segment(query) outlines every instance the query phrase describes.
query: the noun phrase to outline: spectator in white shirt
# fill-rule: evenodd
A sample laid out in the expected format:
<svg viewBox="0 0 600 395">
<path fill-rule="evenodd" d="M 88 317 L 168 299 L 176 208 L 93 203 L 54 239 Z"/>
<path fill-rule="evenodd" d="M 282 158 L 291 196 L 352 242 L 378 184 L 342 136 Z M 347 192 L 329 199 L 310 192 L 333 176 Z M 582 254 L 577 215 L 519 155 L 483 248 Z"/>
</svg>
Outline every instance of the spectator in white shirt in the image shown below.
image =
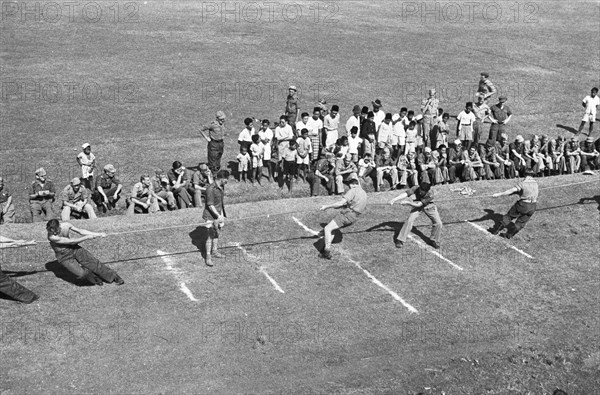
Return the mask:
<svg viewBox="0 0 600 395">
<path fill-rule="evenodd" d="M 377 130 L 381 124 L 384 120 L 386 114 L 381 109 L 383 106 L 380 99 L 376 99 L 375 101 L 372 101 L 374 120 L 376 127 Z"/>
<path fill-rule="evenodd" d="M 352 110 L 353 114 L 347 121 L 345 127 L 345 134 L 346 136 L 350 136 L 350 132 L 353 127 L 358 127 L 356 128 L 360 129 L 361 121 L 360 114 L 361 116 L 361 109 L 359 105 L 355 105 Z"/>
<path fill-rule="evenodd" d="M 92 187 L 95 185 L 94 180 L 94 172 L 96 163 L 94 154 L 91 151 L 91 145 L 87 143 L 82 145 L 83 151 L 78 154 L 77 159 L 78 164 L 81 168 L 82 174 L 81 180 L 84 185 L 88 190 L 92 190 Z"/>
<path fill-rule="evenodd" d="M 582 104 L 585 109 L 585 112 L 579 128 L 578 133 L 580 133 L 583 131 L 586 122 L 589 122 L 589 132 L 588 136 L 592 136 L 595 121 L 597 112 L 597 108 L 600 104 L 600 97 L 596 94 L 598 94 L 598 88 L 594 87 L 591 91 L 591 94 L 583 99 Z"/>
</svg>

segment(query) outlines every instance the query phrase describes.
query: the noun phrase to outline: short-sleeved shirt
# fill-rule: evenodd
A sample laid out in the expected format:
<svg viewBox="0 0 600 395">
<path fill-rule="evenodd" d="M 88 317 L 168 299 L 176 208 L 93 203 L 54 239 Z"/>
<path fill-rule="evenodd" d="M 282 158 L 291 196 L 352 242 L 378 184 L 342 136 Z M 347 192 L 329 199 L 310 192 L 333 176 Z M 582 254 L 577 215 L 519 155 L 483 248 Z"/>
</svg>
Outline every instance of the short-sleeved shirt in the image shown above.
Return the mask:
<svg viewBox="0 0 600 395">
<path fill-rule="evenodd" d="M 216 121 L 212 121 L 209 125 L 202 126 L 201 131 L 208 131 L 209 133 L 209 139 L 219 141 L 223 140 L 225 131 L 223 125 L 219 124 L 219 122 L 215 120 Z"/>
<path fill-rule="evenodd" d="M 10 191 L 5 187 L 1 190 L 0 191 L 0 204 L 6 203 L 11 195 Z"/>
<path fill-rule="evenodd" d="M 43 185 L 37 180 L 32 183 L 30 195 L 36 194 L 41 191 L 47 191 L 51 193 L 55 193 L 55 189 L 54 185 L 51 181 L 47 180 Z M 49 200 L 53 200 L 55 197 L 47 196 L 37 196 L 29 201 L 36 201 Z"/>
<path fill-rule="evenodd" d="M 490 107 L 485 103 L 483 103 L 479 105 L 475 103 L 473 105 L 473 112 L 477 120 L 482 120 L 486 117 L 490 110 Z"/>
<path fill-rule="evenodd" d="M 309 131 L 309 136 L 318 136 L 319 131 L 323 128 L 323 122 L 319 117 L 315 120 L 312 116 L 308 121 L 306 125 L 306 127 Z"/>
<path fill-rule="evenodd" d="M 492 83 L 489 79 L 485 78 L 485 79 L 479 81 L 478 88 L 478 92 L 481 93 L 487 94 L 495 91 L 495 88 Z"/>
<path fill-rule="evenodd" d="M 340 120 L 340 116 L 338 112 L 335 118 L 332 118 L 330 114 L 327 114 L 324 119 L 324 128 L 328 131 L 338 130 Z"/>
<path fill-rule="evenodd" d="M 299 153 L 299 154 L 303 155 L 308 154 L 312 152 L 312 141 L 308 137 L 305 139 L 301 137 L 300 137 L 296 140 L 297 144 L 297 149 Z"/>
<path fill-rule="evenodd" d="M 421 190 L 419 186 L 415 186 L 406 191 L 408 197 L 409 196 L 415 195 L 415 199 L 423 204 L 422 208 L 423 208 L 433 203 L 434 196 L 434 192 L 430 189 L 429 191 L 425 193 Z"/>
<path fill-rule="evenodd" d="M 293 151 L 292 149 L 287 149 L 284 154 L 283 157 L 285 161 L 290 162 L 295 162 L 298 158 L 299 157 L 298 152 L 295 148 Z"/>
<path fill-rule="evenodd" d="M 217 212 L 225 216 L 224 205 L 224 190 L 218 186 L 216 182 L 211 183 L 213 184 L 208 185 L 206 192 L 206 196 L 205 209 L 203 213 L 203 220 L 214 220 L 218 218 L 209 210 L 209 206 L 214 206 Z"/>
<path fill-rule="evenodd" d="M 583 103 L 586 104 L 585 113 L 590 115 L 595 116 L 597 112 L 597 108 L 600 104 L 600 98 L 597 94 L 593 99 L 592 97 L 588 95 L 583 99 Z"/>
<path fill-rule="evenodd" d="M 423 99 L 421 105 L 421 109 L 424 115 L 438 115 L 439 99 L 435 98 L 426 98 L 428 99 Z"/>
<path fill-rule="evenodd" d="M 468 126 L 473 125 L 474 121 L 475 122 L 476 118 L 475 114 L 472 112 L 467 113 L 466 111 L 461 111 L 457 117 L 457 119 L 460 123 L 461 126 Z"/>
<path fill-rule="evenodd" d="M 289 125 L 284 126 L 286 127 L 277 126 L 275 130 L 275 137 L 279 143 L 286 141 L 292 140 L 294 137 L 293 128 Z"/>
<path fill-rule="evenodd" d="M 344 162 L 344 160 L 345 159 L 341 158 L 337 160 L 336 165 L 335 171 L 337 175 L 340 172 L 348 170 L 352 170 L 353 172 L 357 172 L 357 168 L 355 164 L 356 163 L 350 162 L 347 166 Z"/>
<path fill-rule="evenodd" d="M 250 154 L 249 154 L 247 152 L 244 154 L 240 153 L 237 155 L 237 159 L 240 164 L 245 165 L 249 163 L 251 159 Z"/>
<path fill-rule="evenodd" d="M 158 193 L 158 192 L 167 191 L 168 193 L 168 178 L 166 178 L 166 183 L 167 184 L 163 185 L 163 180 L 160 179 L 156 176 L 151 177 L 151 179 L 154 191 Z"/>
<path fill-rule="evenodd" d="M 296 95 L 288 95 L 286 102 L 286 109 L 285 111 L 286 115 L 294 115 L 297 113 L 298 107 L 298 99 Z"/>
<path fill-rule="evenodd" d="M 388 144 L 391 142 L 391 138 L 393 131 L 393 127 L 391 123 L 388 123 L 382 122 L 379 127 L 378 129 L 377 140 L 378 142 L 382 142 Z"/>
<path fill-rule="evenodd" d="M 383 122 L 385 118 L 385 112 L 381 110 L 376 111 L 378 112 L 373 111 L 374 117 L 373 121 L 374 121 L 377 130 L 379 127 Z"/>
<path fill-rule="evenodd" d="M 536 203 L 538 198 L 539 192 L 537 182 L 533 178 L 528 176 L 522 181 L 518 182 L 515 186 L 517 188 L 517 192 L 520 196 L 519 200 L 531 203 Z"/>
<path fill-rule="evenodd" d="M 367 194 L 360 186 L 358 187 L 351 188 L 343 195 L 343 199 L 347 201 L 346 202 L 348 208 L 358 214 L 362 214 L 366 211 L 367 203 Z"/>
<path fill-rule="evenodd" d="M 238 141 L 240 141 L 250 143 L 252 142 L 252 136 L 257 133 L 255 133 L 255 129 L 253 127 L 250 131 L 246 128 L 244 128 L 240 133 L 238 137 Z"/>
<path fill-rule="evenodd" d="M 60 197 L 61 201 L 66 202 L 73 204 L 84 201 L 89 199 L 89 192 L 82 184 L 76 193 L 71 185 L 67 185 L 63 190 Z"/>
<path fill-rule="evenodd" d="M 199 171 L 196 171 L 192 176 L 192 184 L 195 186 L 206 187 L 208 183 L 208 178 L 203 174 Z"/>
<path fill-rule="evenodd" d="M 512 113 L 510 109 L 507 105 L 504 105 L 501 109 L 498 104 L 497 104 L 490 107 L 490 111 L 493 118 L 500 122 L 504 122 Z"/>
<path fill-rule="evenodd" d="M 175 173 L 176 172 L 172 169 L 171 169 L 167 172 L 167 176 L 171 185 L 171 186 L 175 184 L 179 178 L 179 174 Z M 184 183 L 189 180 L 188 175 L 186 170 L 184 170 L 183 175 L 181 178 L 181 183 Z"/>
<path fill-rule="evenodd" d="M 150 196 L 151 192 L 153 192 L 153 187 L 152 182 L 149 186 L 145 186 L 142 182 L 135 183 L 132 189 L 131 197 L 138 199 L 142 199 L 146 198 Z"/>
<path fill-rule="evenodd" d="M 94 170 L 92 166 L 91 166 L 94 161 L 95 161 L 95 157 L 93 153 L 89 152 L 91 153 L 87 156 L 84 152 L 80 152 L 77 157 L 79 160 L 81 164 L 82 176 L 84 178 L 89 178 L 89 177 L 94 175 Z"/>
<path fill-rule="evenodd" d="M 359 147 L 362 143 L 362 139 L 357 136 L 353 138 L 351 135 L 348 138 L 348 145 L 349 147 L 348 152 L 352 154 L 358 154 L 359 152 Z"/>
<path fill-rule="evenodd" d="M 115 176 L 111 178 L 105 173 L 101 174 L 96 180 L 96 188 L 101 187 L 105 190 L 110 189 L 114 186 L 116 186 L 120 184 L 120 183 L 119 179 Z"/>
</svg>

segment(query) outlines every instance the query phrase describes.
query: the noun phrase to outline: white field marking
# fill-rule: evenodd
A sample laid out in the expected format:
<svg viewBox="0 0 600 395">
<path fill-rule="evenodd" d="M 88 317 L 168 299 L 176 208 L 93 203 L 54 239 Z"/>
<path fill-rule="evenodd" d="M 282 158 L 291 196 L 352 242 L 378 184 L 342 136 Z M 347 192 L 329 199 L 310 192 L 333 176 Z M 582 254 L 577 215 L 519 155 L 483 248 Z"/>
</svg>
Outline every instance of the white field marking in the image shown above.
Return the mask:
<svg viewBox="0 0 600 395">
<path fill-rule="evenodd" d="M 180 281 L 179 288 L 191 301 L 196 302 L 198 301 L 187 287 L 185 283 L 181 279 L 184 273 L 181 269 L 174 267 L 174 263 L 167 253 L 161 250 L 157 250 L 157 254 L 161 256 L 166 265 L 167 270 L 173 273 L 176 278 Z"/>
<path fill-rule="evenodd" d="M 261 266 L 260 268 L 259 266 L 259 271 L 268 279 L 278 292 L 285 293 L 284 291 L 277 283 L 267 272 L 265 267 Z M 251 259 L 255 261 L 259 259 L 259 258 L 253 255 L 248 253 L 246 249 L 241 246 L 240 243 L 234 243 L 234 246 L 241 250 L 244 255 Z"/>
<path fill-rule="evenodd" d="M 498 239 L 504 243 L 505 245 L 509 247 L 530 259 L 534 259 L 534 257 L 512 245 L 507 241 L 488 232 L 487 230 L 480 226 L 467 220 L 464 221 L 468 223 L 477 229 L 483 232 L 493 239 Z"/>
<path fill-rule="evenodd" d="M 405 301 L 395 292 L 389 288 L 369 272 L 365 269 L 356 261 L 351 258 L 349 254 L 345 251 L 340 249 L 341 253 L 352 263 L 365 273 L 370 280 L 375 284 L 383 289 L 391 295 L 395 300 L 399 302 L 404 306 L 412 313 L 419 313 L 416 309 Z M 314 235 L 318 235 L 318 233 L 304 225 L 299 220 L 294 217 L 292 217 L 298 225 L 302 227 L 306 231 Z"/>
<path fill-rule="evenodd" d="M 320 233 L 309 228 L 305 225 L 299 220 L 296 217 L 292 216 L 292 219 L 300 226 L 306 231 L 310 233 L 314 236 L 318 236 L 319 234 Z"/>
<path fill-rule="evenodd" d="M 431 248 L 427 248 L 425 244 L 413 236 L 409 234 L 408 237 L 422 248 L 429 252 L 445 261 L 455 268 L 459 270 L 464 270 L 463 268 L 457 265 L 445 257 L 435 250 Z"/>
</svg>

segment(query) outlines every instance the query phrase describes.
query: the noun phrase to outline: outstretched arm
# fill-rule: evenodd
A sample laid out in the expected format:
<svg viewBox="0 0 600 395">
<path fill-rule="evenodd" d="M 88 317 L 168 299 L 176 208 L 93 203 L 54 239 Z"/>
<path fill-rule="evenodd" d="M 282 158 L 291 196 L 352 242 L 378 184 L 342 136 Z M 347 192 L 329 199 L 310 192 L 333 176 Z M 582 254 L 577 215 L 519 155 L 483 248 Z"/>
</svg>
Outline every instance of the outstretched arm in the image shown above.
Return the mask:
<svg viewBox="0 0 600 395">
<path fill-rule="evenodd" d="M 496 198 L 499 197 L 513 194 L 519 191 L 520 190 L 516 187 L 514 187 L 502 192 L 493 194 L 492 197 Z"/>
<path fill-rule="evenodd" d="M 323 211 L 330 208 L 340 208 L 346 205 L 347 203 L 348 202 L 344 199 L 334 203 L 333 203 L 329 205 L 325 205 L 320 208 L 321 211 Z"/>
<path fill-rule="evenodd" d="M 84 236 L 92 236 L 90 237 L 85 238 L 85 240 L 96 237 L 106 237 L 106 233 L 98 233 L 89 231 L 84 229 L 80 229 L 73 226 L 69 229 Z M 71 239 L 66 239 L 69 240 Z"/>
<path fill-rule="evenodd" d="M 403 199 L 408 197 L 408 194 L 405 192 L 402 193 L 388 202 L 390 203 L 388 204 L 392 205 L 398 200 Z"/>
</svg>

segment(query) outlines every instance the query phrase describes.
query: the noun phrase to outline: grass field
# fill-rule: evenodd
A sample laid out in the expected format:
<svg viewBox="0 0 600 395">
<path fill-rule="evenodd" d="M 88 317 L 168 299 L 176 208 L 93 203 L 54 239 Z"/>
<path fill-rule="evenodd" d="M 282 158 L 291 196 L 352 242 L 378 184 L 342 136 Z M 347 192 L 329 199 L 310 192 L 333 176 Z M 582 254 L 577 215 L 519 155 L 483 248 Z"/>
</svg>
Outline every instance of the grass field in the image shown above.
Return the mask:
<svg viewBox="0 0 600 395">
<path fill-rule="evenodd" d="M 558 387 L 570 394 L 598 394 L 600 362 L 598 307 L 600 301 L 598 265 L 600 202 L 598 175 L 541 178 L 540 208 L 529 225 L 508 245 L 465 221 L 486 229 L 512 204 L 512 197 L 495 200 L 484 197 L 511 186 L 509 181 L 472 183 L 476 195 L 466 199 L 447 186 L 435 188 L 444 227 L 440 258 L 421 246 L 429 234 L 427 219 L 421 218 L 406 249 L 396 250 L 391 239 L 407 216 L 406 209 L 383 205 L 394 193 L 370 194 L 370 212 L 336 238 L 333 261 L 319 260 L 311 230 L 317 230 L 335 214 L 315 210 L 329 198 L 306 199 L 307 187 L 301 183 L 292 201 L 271 186 L 228 185 L 229 218 L 222 239 L 224 258 L 212 269 L 203 265 L 199 249 L 203 236 L 198 209 L 129 218 L 118 216 L 80 223 L 85 228 L 114 234 L 85 245 L 126 280 L 125 286 L 78 286 L 56 263 L 47 244 L 2 251 L 2 268 L 42 298 L 28 307 L 0 299 L 1 321 L 0 393 L 117 393 L 297 393 L 550 394 Z M 19 220 L 27 221 L 26 190 L 37 167 L 44 166 L 60 189 L 79 172 L 74 159 L 83 141 L 91 143 L 101 164 L 114 163 L 128 189 L 140 175 L 179 160 L 189 167 L 206 158 L 206 143 L 195 131 L 220 109 L 228 114 L 225 161 L 235 158 L 237 137 L 246 116 L 274 119 L 284 110 L 287 85 L 300 87 L 302 110 L 310 109 L 320 96 L 340 105 L 344 123 L 354 104 L 366 105 L 379 97 L 390 112 L 404 105 L 414 110 L 430 86 L 438 88 L 442 106 L 455 116 L 472 97 L 479 72 L 487 70 L 515 113 L 509 134 L 571 135 L 581 118 L 580 101 L 599 80 L 598 3 L 588 2 L 482 2 L 489 13 L 475 12 L 472 19 L 451 24 L 451 2 L 439 2 L 440 11 L 422 20 L 418 2 L 278 3 L 271 23 L 266 8 L 260 23 L 254 23 L 246 3 L 227 3 L 233 13 L 221 15 L 221 3 L 173 1 L 79 3 L 72 15 L 60 2 L 61 22 L 52 23 L 54 8 L 43 2 L 3 2 L 0 30 L 0 170 L 16 200 Z M 2 236 L 45 240 L 42 223 L 0 226 Z M 497 4 L 503 15 L 493 22 L 491 4 Z M 46 14 L 22 14 L 22 8 L 45 10 Z M 303 16 L 292 23 L 299 6 Z"/>
</svg>

